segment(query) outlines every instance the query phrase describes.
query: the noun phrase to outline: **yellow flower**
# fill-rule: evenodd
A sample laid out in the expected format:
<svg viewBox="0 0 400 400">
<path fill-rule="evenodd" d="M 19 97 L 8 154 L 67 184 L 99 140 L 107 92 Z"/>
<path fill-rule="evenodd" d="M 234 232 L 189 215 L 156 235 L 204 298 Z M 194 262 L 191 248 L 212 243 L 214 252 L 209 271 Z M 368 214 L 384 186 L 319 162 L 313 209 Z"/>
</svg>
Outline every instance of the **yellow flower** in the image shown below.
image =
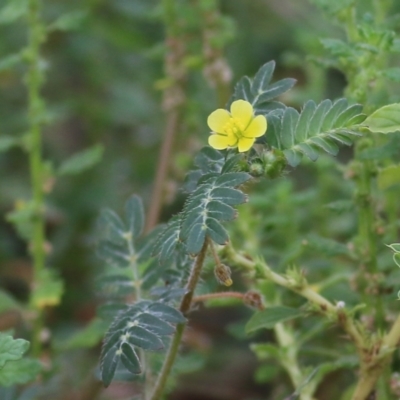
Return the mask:
<svg viewBox="0 0 400 400">
<path fill-rule="evenodd" d="M 265 134 L 267 127 L 267 119 L 262 115 L 254 116 L 253 106 L 248 102 L 243 100 L 238 100 L 231 103 L 230 112 L 224 109 L 218 109 L 210 114 L 207 121 L 208 125 L 213 132 L 208 140 L 209 145 L 217 150 L 221 150 L 230 147 L 238 147 L 238 152 L 244 152 L 249 150 L 253 145 L 256 138 Z"/>
</svg>

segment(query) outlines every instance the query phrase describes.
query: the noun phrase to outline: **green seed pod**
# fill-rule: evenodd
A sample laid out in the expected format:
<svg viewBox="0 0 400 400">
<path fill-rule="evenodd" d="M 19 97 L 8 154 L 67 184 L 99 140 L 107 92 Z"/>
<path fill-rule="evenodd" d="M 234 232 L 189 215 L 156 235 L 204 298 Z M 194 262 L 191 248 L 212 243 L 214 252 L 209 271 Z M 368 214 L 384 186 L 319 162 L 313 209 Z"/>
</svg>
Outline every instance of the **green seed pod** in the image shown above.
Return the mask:
<svg viewBox="0 0 400 400">
<path fill-rule="evenodd" d="M 264 169 L 262 164 L 258 162 L 253 162 L 255 163 L 250 164 L 249 168 L 249 172 L 252 176 L 257 177 L 259 177 L 263 175 L 264 173 Z"/>
</svg>

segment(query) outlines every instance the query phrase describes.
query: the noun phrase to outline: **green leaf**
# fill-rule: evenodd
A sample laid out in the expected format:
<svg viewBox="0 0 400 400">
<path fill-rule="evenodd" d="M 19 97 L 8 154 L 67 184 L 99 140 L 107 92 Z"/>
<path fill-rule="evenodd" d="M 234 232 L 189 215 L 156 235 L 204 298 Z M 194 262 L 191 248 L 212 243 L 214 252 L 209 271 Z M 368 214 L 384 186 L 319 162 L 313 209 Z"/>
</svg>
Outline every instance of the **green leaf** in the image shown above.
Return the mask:
<svg viewBox="0 0 400 400">
<path fill-rule="evenodd" d="M 318 135 L 321 131 L 325 118 L 326 114 L 333 108 L 330 100 L 326 99 L 321 102 L 316 108 L 313 115 L 312 116 L 309 123 L 308 132 L 307 136 L 312 137 Z"/>
<path fill-rule="evenodd" d="M 169 262 L 173 258 L 175 253 L 183 244 L 180 240 L 181 224 L 181 219 L 180 215 L 179 215 L 172 218 L 167 225 L 161 232 L 158 236 L 155 244 L 153 250 L 153 255 L 159 256 L 158 257 L 160 264 L 164 264 Z"/>
<path fill-rule="evenodd" d="M 100 216 L 97 221 L 98 225 L 98 229 L 101 234 L 102 238 L 116 245 L 126 245 L 126 236 L 127 232 L 124 224 L 118 215 L 113 211 L 109 209 L 106 209 L 101 212 Z"/>
<path fill-rule="evenodd" d="M 13 337 L 2 333 L 0 333 L 0 368 L 3 368 L 7 361 L 13 361 L 21 359 L 24 353 L 28 350 L 29 346 L 29 342 L 23 339 L 13 339 Z"/>
<path fill-rule="evenodd" d="M 107 329 L 108 325 L 106 322 L 98 318 L 95 318 L 90 321 L 88 325 L 78 332 L 69 338 L 65 340 L 56 347 L 63 350 L 69 350 L 83 348 L 90 348 L 95 346 L 100 343 Z"/>
<path fill-rule="evenodd" d="M 103 304 L 97 308 L 96 313 L 99 317 L 105 320 L 112 320 L 114 316 L 118 314 L 120 312 L 126 311 L 128 307 L 127 305 L 117 302 L 110 302 Z"/>
<path fill-rule="evenodd" d="M 310 143 L 314 145 L 325 151 L 327 153 L 331 155 L 335 156 L 339 153 L 339 148 L 337 144 L 333 142 L 334 141 L 330 138 L 325 138 L 317 136 L 309 139 Z"/>
<path fill-rule="evenodd" d="M 257 330 L 264 328 L 268 329 L 272 329 L 277 323 L 297 318 L 303 316 L 304 312 L 300 310 L 288 307 L 282 306 L 277 306 L 275 307 L 270 307 L 265 310 L 257 312 L 253 315 L 246 325 L 246 333 L 250 333 Z"/>
<path fill-rule="evenodd" d="M 252 82 L 250 78 L 246 76 L 243 76 L 237 83 L 235 86 L 234 90 L 234 94 L 230 100 L 228 104 L 230 104 L 235 100 L 241 99 L 245 100 L 249 102 L 252 102 L 253 94 L 252 96 L 251 88 Z"/>
<path fill-rule="evenodd" d="M 287 161 L 290 166 L 295 167 L 300 164 L 302 157 L 302 152 L 301 152 L 291 149 L 287 150 L 284 150 L 284 155 Z"/>
<path fill-rule="evenodd" d="M 334 362 L 324 363 L 319 366 L 317 373 L 314 379 L 313 378 L 313 383 L 318 385 L 323 379 L 326 375 L 336 370 L 341 369 L 351 369 L 358 366 L 358 362 L 357 357 L 353 356 L 346 357 L 342 357 L 335 361 Z"/>
<path fill-rule="evenodd" d="M 251 177 L 250 175 L 244 172 L 227 172 L 218 177 L 215 182 L 215 185 L 219 186 L 230 187 L 235 187 L 239 186 L 250 179 Z"/>
<path fill-rule="evenodd" d="M 7 293 L 5 291 L 1 290 L 0 291 L 0 314 L 6 311 L 13 309 L 21 309 L 21 305 L 13 298 Z"/>
<path fill-rule="evenodd" d="M 221 201 L 229 205 L 236 205 L 241 204 L 247 202 L 247 197 L 244 193 L 239 190 L 238 190 L 231 188 L 220 188 L 216 187 L 218 188 L 213 189 L 210 194 L 212 198 L 212 199 Z"/>
<path fill-rule="evenodd" d="M 237 168 L 239 162 L 243 160 L 244 160 L 244 154 L 242 153 L 238 153 L 227 158 L 221 170 L 221 174 L 224 174 L 230 172 L 234 172 Z"/>
<path fill-rule="evenodd" d="M 20 144 L 20 142 L 18 138 L 15 138 L 11 136 L 0 136 L 0 152 L 4 152 L 7 151 L 13 147 L 19 146 Z"/>
<path fill-rule="evenodd" d="M 22 358 L 24 353 L 29 349 L 29 342 L 23 339 L 13 339 L 12 336 L 6 334 L 0 333 L 0 386 L 11 386 L 17 384 L 23 384 L 35 378 L 41 369 L 41 365 L 39 361 L 31 359 Z"/>
<path fill-rule="evenodd" d="M 400 131 L 400 103 L 394 103 L 380 108 L 374 112 L 364 121 L 363 126 L 364 126 L 374 133 L 389 133 L 393 132 Z"/>
<path fill-rule="evenodd" d="M 271 85 L 265 90 L 260 94 L 253 99 L 252 103 L 255 107 L 266 102 L 268 102 L 288 91 L 296 84 L 296 80 L 292 78 L 285 78 L 278 81 Z"/>
<path fill-rule="evenodd" d="M 352 136 L 360 136 L 358 124 L 365 119 L 365 115 L 361 113 L 361 105 L 356 105 L 348 106 L 347 99 L 339 99 L 333 103 L 329 100 L 324 100 L 318 106 L 312 101 L 308 101 L 304 106 L 300 114 L 294 109 L 289 107 L 282 111 L 281 115 L 268 116 L 269 126 L 268 130 L 269 134 L 265 138 L 270 147 L 282 150 L 287 161 L 290 166 L 295 167 L 300 163 L 303 154 L 313 161 L 318 160 L 320 150 L 332 155 L 337 155 L 339 149 L 337 143 L 348 145 L 352 143 Z"/>
<path fill-rule="evenodd" d="M 334 211 L 338 213 L 341 213 L 350 211 L 354 209 L 354 202 L 350 200 L 339 200 L 332 202 L 325 205 L 326 208 L 332 211 Z"/>
<path fill-rule="evenodd" d="M 386 246 L 390 248 L 395 252 L 398 253 L 400 253 L 400 243 L 394 243 L 392 244 Z"/>
<path fill-rule="evenodd" d="M 311 249 L 319 252 L 329 257 L 333 257 L 341 255 L 351 256 L 351 253 L 347 246 L 334 240 L 327 238 L 325 238 L 315 234 L 311 234 L 307 236 L 306 241 L 303 241 L 304 245 L 309 247 Z"/>
<path fill-rule="evenodd" d="M 385 168 L 379 169 L 378 172 L 378 186 L 380 190 L 385 190 L 393 186 L 398 185 L 400 184 L 400 165 L 392 165 Z"/>
<path fill-rule="evenodd" d="M 55 306 L 59 304 L 64 291 L 63 281 L 59 278 L 53 270 L 45 269 L 40 272 L 38 281 L 34 283 L 35 285 L 32 295 L 31 303 L 38 309 L 42 309 L 48 306 Z"/>
<path fill-rule="evenodd" d="M 48 30 L 55 30 L 66 31 L 75 30 L 79 28 L 84 20 L 87 16 L 87 13 L 83 11 L 75 11 L 62 15 L 48 27 Z"/>
<path fill-rule="evenodd" d="M 400 253 L 394 253 L 393 256 L 393 260 L 400 269 Z"/>
<path fill-rule="evenodd" d="M 282 350 L 276 345 L 269 343 L 254 343 L 256 344 L 251 344 L 250 348 L 256 355 L 258 360 L 262 361 L 267 360 L 272 358 L 279 359 L 282 355 Z"/>
<path fill-rule="evenodd" d="M 112 347 L 101 357 L 102 361 L 100 366 L 101 370 L 101 376 L 104 386 L 107 387 L 109 386 L 115 374 L 116 368 L 122 352 L 117 346 Z"/>
<path fill-rule="evenodd" d="M 194 162 L 195 165 L 200 168 L 200 169 L 204 174 L 209 173 L 215 172 L 216 173 L 220 172 L 223 164 L 224 158 L 221 152 L 209 146 L 204 146 L 196 156 Z"/>
<path fill-rule="evenodd" d="M 20 53 L 15 53 L 17 54 L 12 54 L 0 59 L 0 72 L 6 70 L 13 68 L 16 65 L 22 62 L 22 54 Z"/>
<path fill-rule="evenodd" d="M 90 148 L 75 154 L 70 158 L 63 162 L 60 166 L 58 171 L 58 175 L 62 176 L 69 175 L 75 175 L 85 171 L 91 168 L 102 160 L 104 148 L 101 144 L 97 144 Z"/>
<path fill-rule="evenodd" d="M 212 240 L 218 244 L 222 245 L 226 245 L 229 241 L 229 236 L 226 230 L 225 229 L 216 219 L 212 218 L 206 218 L 207 233 Z"/>
<path fill-rule="evenodd" d="M 396 155 L 400 153 L 400 133 L 399 132 L 393 133 L 387 135 L 387 140 L 383 145 L 376 147 L 366 149 L 359 153 L 359 158 L 365 160 L 380 160 L 389 159 L 392 157 L 396 157 Z"/>
<path fill-rule="evenodd" d="M 308 138 L 309 124 L 317 106 L 315 102 L 310 100 L 306 102 L 301 112 L 296 128 L 295 134 L 295 138 L 296 142 L 303 142 Z M 347 100 L 346 103 L 347 105 Z"/>
<path fill-rule="evenodd" d="M 108 275 L 102 276 L 97 279 L 96 285 L 99 293 L 103 296 L 110 297 L 110 296 L 119 297 L 124 297 L 130 295 L 134 292 L 134 281 L 129 277 L 125 275 L 119 274 Z"/>
<path fill-rule="evenodd" d="M 246 76 L 239 80 L 235 87 L 234 93 L 228 103 L 229 106 L 234 101 L 240 99 L 246 100 L 252 104 L 254 109 L 259 113 L 266 114 L 276 109 L 282 108 L 286 107 L 282 104 L 272 100 L 291 89 L 297 81 L 291 78 L 286 78 L 270 84 L 275 67 L 275 61 L 270 61 L 262 66 L 258 71 L 253 80 Z"/>
<path fill-rule="evenodd" d="M 333 128 L 335 121 L 339 115 L 347 109 L 348 105 L 347 100 L 343 98 L 339 99 L 333 103 L 332 107 L 327 112 L 324 118 L 323 123 L 321 127 L 321 131 L 327 131 Z"/>
<path fill-rule="evenodd" d="M 191 254 L 195 254 L 199 253 L 204 243 L 205 237 L 206 237 L 207 227 L 204 223 L 198 223 L 191 226 L 187 237 L 184 237 L 188 253 Z"/>
<path fill-rule="evenodd" d="M 175 330 L 173 324 L 185 321 L 183 315 L 177 310 L 165 304 L 156 302 L 146 301 L 141 301 L 124 309 L 123 311 L 117 314 L 106 335 L 103 344 L 101 356 L 101 366 L 102 380 L 107 387 L 110 384 L 114 376 L 120 358 L 122 363 L 130 372 L 136 374 L 140 373 L 141 369 L 140 362 L 136 353 L 136 348 L 140 348 L 144 350 L 155 351 L 160 350 L 164 348 L 164 343 L 161 338 L 172 334 Z"/>
<path fill-rule="evenodd" d="M 109 265 L 115 267 L 123 268 L 127 268 L 130 264 L 130 255 L 127 246 L 118 245 L 110 242 L 105 241 L 101 241 L 98 245 L 96 251 L 97 256 L 104 261 Z"/>
<path fill-rule="evenodd" d="M 220 221 L 229 221 L 235 219 L 237 215 L 237 213 L 235 209 L 229 205 L 217 200 L 213 200 L 208 203 L 207 207 L 208 211 L 208 216 L 209 216 Z"/>
<path fill-rule="evenodd" d="M 391 80 L 395 82 L 400 83 L 400 68 L 398 67 L 396 68 L 392 68 L 382 71 L 382 75 Z"/>
<path fill-rule="evenodd" d="M 149 330 L 138 326 L 134 326 L 129 328 L 127 332 L 128 337 L 127 338 L 128 342 L 134 346 L 139 347 L 145 350 L 150 350 L 154 351 L 163 349 L 164 345 L 158 335 L 154 334 Z"/>
<path fill-rule="evenodd" d="M 157 317 L 170 323 L 182 323 L 186 321 L 181 312 L 177 310 L 172 307 L 162 303 L 155 302 L 149 305 L 147 309 L 148 312 Z"/>
<path fill-rule="evenodd" d="M 171 335 L 175 331 L 174 327 L 160 318 L 146 312 L 139 315 L 136 320 L 142 327 L 157 335 L 163 336 L 167 335 Z"/>
<path fill-rule="evenodd" d="M 333 128 L 337 128 L 346 127 L 350 126 L 349 120 L 350 121 L 355 117 L 361 115 L 365 120 L 365 116 L 366 115 L 362 114 L 362 105 L 358 104 L 355 104 L 345 109 L 338 115 L 337 116 L 333 123 Z"/>
<path fill-rule="evenodd" d="M 287 148 L 293 147 L 295 143 L 295 137 L 294 139 L 295 131 L 299 118 L 299 114 L 294 108 L 288 107 L 285 111 L 282 121 L 281 142 L 284 147 Z"/>
<path fill-rule="evenodd" d="M 140 197 L 134 194 L 127 202 L 125 207 L 126 213 L 126 218 L 129 226 L 129 230 L 133 235 L 134 237 L 138 237 L 143 233 L 145 215 L 142 201 Z"/>
<path fill-rule="evenodd" d="M 7 24 L 12 23 L 23 16 L 28 12 L 29 6 L 29 0 L 9 0 L 7 5 L 0 9 L 0 24 Z"/>
<path fill-rule="evenodd" d="M 319 155 L 318 151 L 315 148 L 312 144 L 306 143 L 301 143 L 296 146 L 296 150 L 300 152 L 306 156 L 312 161 L 316 161 L 318 159 Z"/>
<path fill-rule="evenodd" d="M 275 61 L 270 61 L 265 64 L 260 68 L 255 76 L 253 81 L 251 85 L 251 91 L 253 96 L 257 96 L 267 90 L 275 69 Z"/>
<path fill-rule="evenodd" d="M 41 363 L 38 360 L 29 358 L 25 358 L 15 361 L 10 361 L 6 363 L 4 367 L 0 369 L 0 386 L 6 386 L 6 387 L 18 384 L 24 384 L 35 379 L 42 369 Z"/>
<path fill-rule="evenodd" d="M 141 372 L 141 368 L 139 360 L 133 346 L 126 342 L 121 345 L 122 354 L 121 355 L 121 361 L 127 370 L 134 374 L 140 374 Z"/>
</svg>

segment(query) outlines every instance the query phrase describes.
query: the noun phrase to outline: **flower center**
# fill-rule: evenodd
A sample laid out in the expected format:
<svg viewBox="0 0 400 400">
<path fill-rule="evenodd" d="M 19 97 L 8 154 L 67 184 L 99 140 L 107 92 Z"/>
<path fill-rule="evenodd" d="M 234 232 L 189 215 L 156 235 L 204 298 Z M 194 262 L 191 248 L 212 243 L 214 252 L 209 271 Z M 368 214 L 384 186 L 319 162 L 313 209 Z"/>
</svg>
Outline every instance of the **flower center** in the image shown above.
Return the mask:
<svg viewBox="0 0 400 400">
<path fill-rule="evenodd" d="M 243 132 L 245 128 L 244 124 L 237 118 L 231 117 L 229 121 L 224 125 L 223 129 L 226 134 L 231 137 L 233 136 L 238 139 L 242 138 L 243 136 Z"/>
</svg>

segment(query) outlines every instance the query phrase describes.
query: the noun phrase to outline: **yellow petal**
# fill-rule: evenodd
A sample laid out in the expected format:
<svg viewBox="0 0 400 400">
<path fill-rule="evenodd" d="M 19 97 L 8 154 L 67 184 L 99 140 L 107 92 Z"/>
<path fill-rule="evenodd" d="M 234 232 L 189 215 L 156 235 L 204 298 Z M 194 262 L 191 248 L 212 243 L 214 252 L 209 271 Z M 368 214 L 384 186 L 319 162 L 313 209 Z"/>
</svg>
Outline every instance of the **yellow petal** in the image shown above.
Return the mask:
<svg viewBox="0 0 400 400">
<path fill-rule="evenodd" d="M 236 147 L 238 142 L 238 141 L 237 137 L 233 134 L 232 135 L 228 135 L 228 145 L 231 147 Z"/>
<path fill-rule="evenodd" d="M 230 114 L 227 110 L 223 109 L 217 109 L 209 115 L 208 120 L 207 118 L 207 123 L 211 130 L 218 133 L 223 133 L 224 131 L 223 129 L 226 123 L 228 123 L 230 119 Z"/>
<path fill-rule="evenodd" d="M 253 109 L 252 105 L 248 102 L 243 100 L 237 100 L 232 103 L 230 108 L 232 116 L 236 119 L 238 119 L 244 126 L 246 128 L 250 122 L 253 116 Z"/>
<path fill-rule="evenodd" d="M 258 115 L 253 119 L 248 127 L 244 132 L 244 136 L 247 138 L 254 138 L 259 137 L 265 134 L 267 127 L 267 122 L 266 118 L 262 115 Z"/>
<path fill-rule="evenodd" d="M 230 140 L 227 136 L 216 134 L 212 134 L 214 135 L 209 136 L 208 141 L 209 145 L 215 149 L 220 150 L 226 149 L 229 145 Z"/>
<path fill-rule="evenodd" d="M 245 152 L 249 150 L 252 146 L 254 144 L 255 140 L 254 138 L 240 138 L 238 144 L 238 151 L 241 152 Z"/>
</svg>

